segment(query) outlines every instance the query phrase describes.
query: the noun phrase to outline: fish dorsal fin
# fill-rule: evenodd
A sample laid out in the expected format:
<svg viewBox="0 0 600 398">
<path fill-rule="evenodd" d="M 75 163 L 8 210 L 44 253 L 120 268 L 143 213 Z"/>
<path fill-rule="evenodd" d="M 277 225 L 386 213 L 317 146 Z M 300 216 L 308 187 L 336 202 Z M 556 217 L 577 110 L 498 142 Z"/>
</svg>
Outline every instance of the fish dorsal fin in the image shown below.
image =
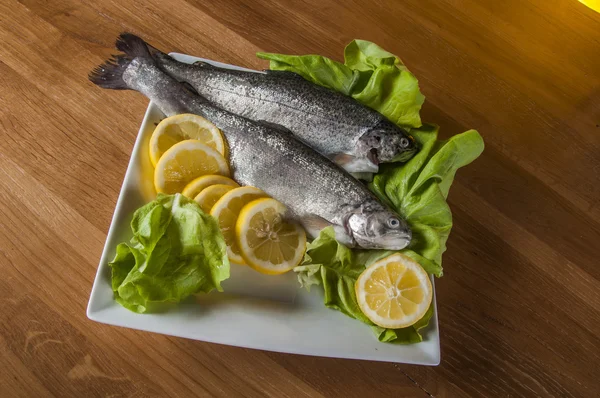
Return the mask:
<svg viewBox="0 0 600 398">
<path fill-rule="evenodd" d="M 196 90 L 190 83 L 183 81 L 179 83 L 185 88 L 185 89 L 189 91 L 195 95 L 201 96 L 200 95 Z M 204 98 L 203 96 L 202 98 Z"/>
<path fill-rule="evenodd" d="M 304 80 L 304 78 L 300 75 L 294 72 L 288 71 L 276 70 L 272 70 L 266 69 L 262 71 L 271 76 L 284 78 L 291 79 L 300 79 Z"/>
<path fill-rule="evenodd" d="M 374 173 L 368 172 L 350 172 L 350 173 L 353 177 L 366 183 L 372 182 L 374 177 Z"/>
<path fill-rule="evenodd" d="M 207 62 L 203 61 L 196 61 L 192 63 L 192 65 L 204 68 L 219 68 Z"/>
</svg>

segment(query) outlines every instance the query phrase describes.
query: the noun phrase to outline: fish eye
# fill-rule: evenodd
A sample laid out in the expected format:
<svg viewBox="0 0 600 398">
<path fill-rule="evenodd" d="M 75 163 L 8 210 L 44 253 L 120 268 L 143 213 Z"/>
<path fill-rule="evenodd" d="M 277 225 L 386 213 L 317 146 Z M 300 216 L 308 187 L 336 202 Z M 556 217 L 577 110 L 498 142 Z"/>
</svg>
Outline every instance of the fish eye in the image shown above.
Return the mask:
<svg viewBox="0 0 600 398">
<path fill-rule="evenodd" d="M 400 143 L 401 147 L 406 148 L 408 147 L 410 143 L 409 139 L 403 137 L 400 139 Z"/>
<path fill-rule="evenodd" d="M 388 220 L 388 226 L 395 229 L 395 228 L 399 228 L 400 224 L 400 220 L 394 217 L 393 217 Z"/>
</svg>

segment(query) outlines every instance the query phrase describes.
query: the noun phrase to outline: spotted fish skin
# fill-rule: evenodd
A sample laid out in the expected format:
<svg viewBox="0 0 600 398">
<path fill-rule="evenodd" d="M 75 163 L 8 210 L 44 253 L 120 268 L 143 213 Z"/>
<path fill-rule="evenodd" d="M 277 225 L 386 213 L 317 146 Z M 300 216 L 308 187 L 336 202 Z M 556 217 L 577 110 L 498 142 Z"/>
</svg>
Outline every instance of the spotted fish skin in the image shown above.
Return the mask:
<svg viewBox="0 0 600 398">
<path fill-rule="evenodd" d="M 348 96 L 310 82 L 295 73 L 283 71 L 252 72 L 222 68 L 203 62 L 188 64 L 180 62 L 146 43 L 147 47 L 160 68 L 179 81 L 189 83 L 197 93 L 221 108 L 253 120 L 278 124 L 289 130 L 300 139 L 351 172 L 378 172 L 378 163 L 407 161 L 419 150 L 416 141 L 404 130 L 391 122 L 378 112 L 361 104 Z"/>
<path fill-rule="evenodd" d="M 211 121 L 223 132 L 229 147 L 230 168 L 234 179 L 241 184 L 258 187 L 287 206 L 291 217 L 302 223 L 309 233 L 316 234 L 315 227 L 333 226 L 339 240 L 349 245 L 365 248 L 402 249 L 409 244 L 412 236 L 408 225 L 393 211 L 383 204 L 361 183 L 331 161 L 298 139 L 288 131 L 246 118 L 222 109 L 194 93 L 157 67 L 153 60 L 139 44 L 126 36 L 124 43 L 118 42 L 121 47 L 127 44 L 132 47 L 129 51 L 136 56 L 119 56 L 95 69 L 90 75 L 90 80 L 98 86 L 109 89 L 129 89 L 138 91 L 146 96 L 168 116 L 183 113 L 192 113 L 200 115 Z"/>
</svg>

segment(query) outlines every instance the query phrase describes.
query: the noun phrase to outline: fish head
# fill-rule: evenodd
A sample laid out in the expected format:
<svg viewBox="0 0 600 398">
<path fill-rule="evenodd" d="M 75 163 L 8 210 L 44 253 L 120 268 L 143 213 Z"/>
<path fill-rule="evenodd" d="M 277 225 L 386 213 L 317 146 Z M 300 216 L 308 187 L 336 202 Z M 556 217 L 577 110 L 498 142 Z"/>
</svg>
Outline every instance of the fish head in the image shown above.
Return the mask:
<svg viewBox="0 0 600 398">
<path fill-rule="evenodd" d="M 383 120 L 361 136 L 357 144 L 359 152 L 365 154 L 374 164 L 396 162 L 405 162 L 415 155 L 419 148 L 415 139 L 405 131 L 387 120 Z"/>
<path fill-rule="evenodd" d="M 347 218 L 346 223 L 346 228 L 350 233 L 352 237 L 361 248 L 372 249 L 401 250 L 408 246 L 412 239 L 412 233 L 406 221 L 393 211 L 388 209 L 373 201 L 373 203 L 364 204 L 357 210 L 352 212 Z"/>
</svg>

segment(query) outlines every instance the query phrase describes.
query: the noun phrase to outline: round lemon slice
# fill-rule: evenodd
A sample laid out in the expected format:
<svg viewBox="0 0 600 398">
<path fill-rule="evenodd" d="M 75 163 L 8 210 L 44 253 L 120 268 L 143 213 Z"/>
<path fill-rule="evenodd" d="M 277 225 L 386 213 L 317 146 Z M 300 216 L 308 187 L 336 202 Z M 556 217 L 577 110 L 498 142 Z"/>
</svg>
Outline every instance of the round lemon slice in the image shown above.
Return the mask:
<svg viewBox="0 0 600 398">
<path fill-rule="evenodd" d="M 181 192 L 188 183 L 200 176 L 216 174 L 229 176 L 229 168 L 226 160 L 219 152 L 197 140 L 185 140 L 174 145 L 164 153 L 157 164 L 154 173 L 154 182 L 157 192 L 172 194 Z"/>
<path fill-rule="evenodd" d="M 170 148 L 177 143 L 185 140 L 192 139 L 198 140 L 225 156 L 226 150 L 226 144 L 221 132 L 215 125 L 206 119 L 200 116 L 192 114 L 180 114 L 166 118 L 159 123 L 152 134 L 150 141 L 150 159 L 155 167 L 162 155 Z"/>
<path fill-rule="evenodd" d="M 202 190 L 194 199 L 200 206 L 205 213 L 209 214 L 214 204 L 226 193 L 234 189 L 234 187 L 230 185 L 222 184 L 215 184 L 217 185 L 212 185 Z"/>
<path fill-rule="evenodd" d="M 190 198 L 194 198 L 203 190 L 208 187 L 212 185 L 221 184 L 228 185 L 234 187 L 239 187 L 239 185 L 233 180 L 227 177 L 220 175 L 205 175 L 197 178 L 193 180 L 188 184 L 185 187 L 182 192 L 183 195 Z"/>
<path fill-rule="evenodd" d="M 262 273 L 275 275 L 287 272 L 296 266 L 302 261 L 306 248 L 306 237 L 304 229 L 296 223 L 284 222 L 283 217 L 287 208 L 277 200 L 269 198 L 263 198 L 252 201 L 242 208 L 236 223 L 236 233 L 241 256 L 250 267 Z"/>
<path fill-rule="evenodd" d="M 240 252 L 237 242 L 235 230 L 236 222 L 240 212 L 245 205 L 250 202 L 257 199 L 267 197 L 266 193 L 257 188 L 249 186 L 236 188 L 224 194 L 212 207 L 210 214 L 217 219 L 220 228 L 223 234 L 227 247 L 228 256 L 230 261 L 239 264 L 245 264 Z"/>
<path fill-rule="evenodd" d="M 386 328 L 402 328 L 412 325 L 424 316 L 431 303 L 433 294 L 430 280 L 427 274 L 419 264 L 401 253 L 396 253 L 376 262 L 363 271 L 355 284 L 355 290 L 358 303 L 363 313 L 376 325 Z"/>
</svg>

